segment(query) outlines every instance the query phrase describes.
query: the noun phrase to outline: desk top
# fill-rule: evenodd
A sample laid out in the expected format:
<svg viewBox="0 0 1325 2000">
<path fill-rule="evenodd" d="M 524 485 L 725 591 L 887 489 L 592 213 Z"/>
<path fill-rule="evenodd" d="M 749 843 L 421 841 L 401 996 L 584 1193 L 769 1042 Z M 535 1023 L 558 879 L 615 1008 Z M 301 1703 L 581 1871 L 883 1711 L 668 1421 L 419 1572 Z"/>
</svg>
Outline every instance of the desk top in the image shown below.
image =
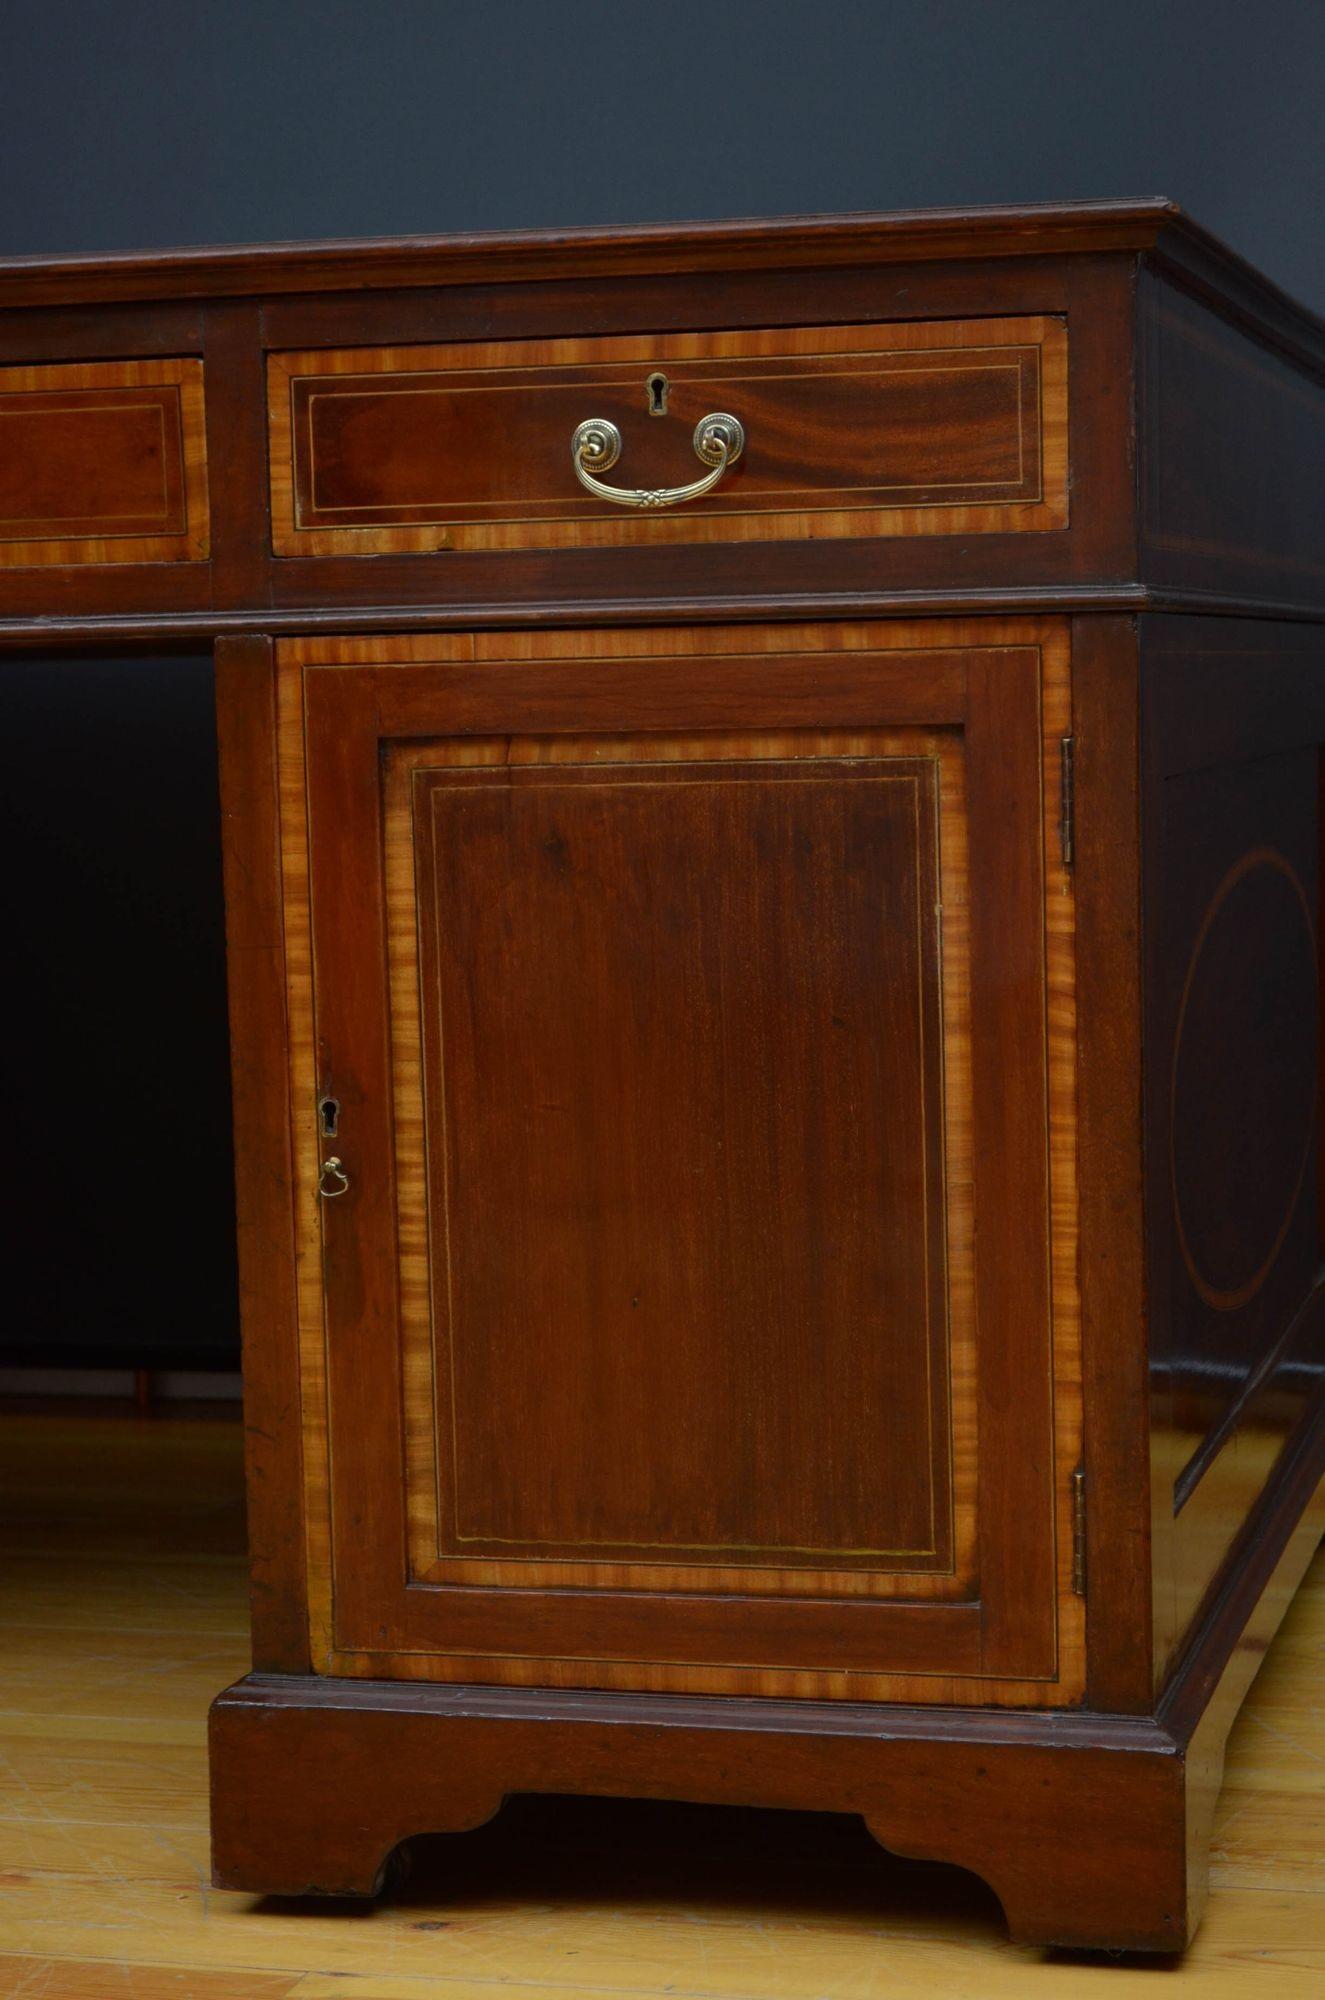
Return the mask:
<svg viewBox="0 0 1325 2000">
<path fill-rule="evenodd" d="M 204 640 L 228 632 L 989 610 L 1177 609 L 1325 618 L 1318 473 L 1325 456 L 1325 324 L 1166 200 L 1137 200 L 462 235 L 0 260 L 0 463 L 0 645 Z M 568 447 L 582 418 L 616 425 L 642 515 L 580 491 Z M 710 499 L 693 502 L 695 421 L 739 403 L 749 422 L 749 447 Z M 658 379 L 666 424 L 640 424 L 646 382 Z"/>
<path fill-rule="evenodd" d="M 710 271 L 789 269 L 852 263 L 911 262 L 1132 251 L 1149 253 L 1292 324 L 1325 355 L 1325 324 L 1165 197 L 656 224 L 284 242 L 73 256 L 0 258 L 0 307 L 6 310 L 39 306 L 280 295 L 341 289 L 429 286 Z"/>
</svg>

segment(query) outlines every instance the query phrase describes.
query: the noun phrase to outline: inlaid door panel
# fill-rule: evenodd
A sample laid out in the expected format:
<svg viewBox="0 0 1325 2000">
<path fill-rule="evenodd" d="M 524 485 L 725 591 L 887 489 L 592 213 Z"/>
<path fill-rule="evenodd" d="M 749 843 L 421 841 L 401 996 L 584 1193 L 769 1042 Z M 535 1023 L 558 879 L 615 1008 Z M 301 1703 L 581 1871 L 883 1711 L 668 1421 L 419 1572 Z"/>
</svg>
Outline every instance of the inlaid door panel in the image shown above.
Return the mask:
<svg viewBox="0 0 1325 2000">
<path fill-rule="evenodd" d="M 729 1568 L 822 1569 L 951 1569 L 953 1490 L 947 1396 L 938 934 L 937 757 L 903 757 L 850 740 L 751 738 L 739 758 L 701 739 L 590 741 L 567 763 L 546 738 L 513 742 L 511 753 L 548 761 L 465 766 L 445 742 L 408 749 L 408 829 L 418 865 L 419 979 L 427 1159 L 436 1165 L 428 1215 L 437 1371 L 438 1544 L 415 1571 L 460 1580 L 498 1560 L 525 1568 L 563 1560 L 685 1564 L 703 1588 Z M 823 1456 L 813 1479 L 789 1477 L 810 1437 Z"/>
<path fill-rule="evenodd" d="M 1049 993 L 1066 960 L 1048 931 L 1042 645 L 899 645 L 897 627 L 316 643 L 282 649 L 290 910 L 308 896 L 310 1037 L 295 1116 L 313 1186 L 322 1284 L 320 1344 L 309 1311 L 310 1477 L 325 1484 L 323 1665 L 341 1673 L 863 1695 L 907 1679 L 934 1694 L 963 1678 L 1063 1687 L 1061 1498 L 1076 1422 L 1068 1263 L 1055 1275 L 1050 1176 Z"/>
</svg>

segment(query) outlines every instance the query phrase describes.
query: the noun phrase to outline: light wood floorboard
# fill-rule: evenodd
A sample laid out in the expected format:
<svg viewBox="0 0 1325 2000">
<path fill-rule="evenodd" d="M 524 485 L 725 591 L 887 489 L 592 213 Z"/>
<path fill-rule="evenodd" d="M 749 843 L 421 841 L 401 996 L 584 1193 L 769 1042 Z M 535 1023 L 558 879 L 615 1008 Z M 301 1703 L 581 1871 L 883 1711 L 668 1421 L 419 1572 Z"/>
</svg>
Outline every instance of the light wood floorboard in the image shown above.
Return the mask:
<svg viewBox="0 0 1325 2000">
<path fill-rule="evenodd" d="M 211 1695 L 248 1668 L 238 1425 L 4 1415 L 0 1427 L 0 1995 L 33 2000 L 498 2000 L 831 2000 L 1120 2000 L 1163 1992 L 1172 2000 L 1323 2000 L 1325 1988 L 1325 1557 L 1297 1599 L 1235 1730 L 1216 1834 L 1212 1901 L 1195 1945 L 1177 1968 L 1032 1953 L 1008 1945 L 993 1895 L 962 1872 L 888 1858 L 853 1820 L 607 1801 L 517 1800 L 480 1833 L 415 1842 L 413 1877 L 393 1904 L 269 1903 L 208 1887 L 204 1716 Z"/>
</svg>

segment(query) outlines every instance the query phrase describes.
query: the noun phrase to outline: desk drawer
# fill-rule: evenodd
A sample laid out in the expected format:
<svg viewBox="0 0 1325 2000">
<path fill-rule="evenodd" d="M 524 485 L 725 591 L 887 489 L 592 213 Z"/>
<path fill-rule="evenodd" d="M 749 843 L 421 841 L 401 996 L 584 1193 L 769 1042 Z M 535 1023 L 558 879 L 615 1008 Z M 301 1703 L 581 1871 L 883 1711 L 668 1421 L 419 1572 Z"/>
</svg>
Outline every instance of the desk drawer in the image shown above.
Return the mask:
<svg viewBox="0 0 1325 2000">
<path fill-rule="evenodd" d="M 279 353 L 269 360 L 274 550 L 283 555 L 577 547 L 1050 530 L 1067 524 L 1066 329 L 1058 318 L 1019 318 Z M 586 419 L 606 419 L 620 434 L 616 461 L 585 467 L 605 485 L 638 495 L 631 505 L 585 490 L 572 459 L 572 436 Z M 688 500 L 671 496 L 717 468 L 697 455 L 697 428 L 714 412 L 738 418 L 745 439 L 711 490 Z"/>
<path fill-rule="evenodd" d="M 0 367 L 0 566 L 184 561 L 206 557 L 208 540 L 202 361 L 189 358 Z"/>
</svg>

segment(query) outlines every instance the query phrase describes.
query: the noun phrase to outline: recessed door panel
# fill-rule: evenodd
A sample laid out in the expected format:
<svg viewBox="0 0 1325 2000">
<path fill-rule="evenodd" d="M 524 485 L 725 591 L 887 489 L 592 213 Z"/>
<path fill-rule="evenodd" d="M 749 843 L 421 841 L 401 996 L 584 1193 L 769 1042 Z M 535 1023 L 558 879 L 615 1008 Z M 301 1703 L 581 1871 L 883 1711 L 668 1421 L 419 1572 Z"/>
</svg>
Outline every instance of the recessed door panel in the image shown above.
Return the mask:
<svg viewBox="0 0 1325 2000">
<path fill-rule="evenodd" d="M 821 1568 L 951 1568 L 952 1521 L 943 1204 L 937 758 L 771 754 L 713 758 L 696 738 L 672 760 L 455 766 L 439 746 L 411 770 L 427 1108 L 428 1212 L 437 1367 L 438 1556 Z"/>
</svg>

